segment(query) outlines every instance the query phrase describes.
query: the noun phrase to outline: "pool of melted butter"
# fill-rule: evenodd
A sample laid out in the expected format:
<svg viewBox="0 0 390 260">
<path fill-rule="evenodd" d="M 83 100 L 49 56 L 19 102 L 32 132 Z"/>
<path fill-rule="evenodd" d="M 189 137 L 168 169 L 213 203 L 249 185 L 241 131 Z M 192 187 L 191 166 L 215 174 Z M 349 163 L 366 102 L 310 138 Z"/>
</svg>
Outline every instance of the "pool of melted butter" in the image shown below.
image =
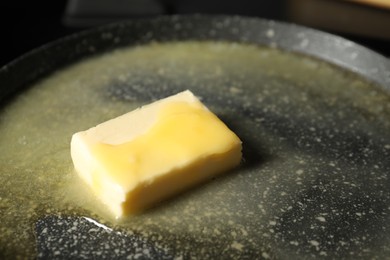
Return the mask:
<svg viewBox="0 0 390 260">
<path fill-rule="evenodd" d="M 173 248 L 178 256 L 197 256 L 203 259 L 222 256 L 229 257 L 295 258 L 324 256 L 333 257 L 382 257 L 390 253 L 390 227 L 389 214 L 390 190 L 388 173 L 390 168 L 390 95 L 381 88 L 368 83 L 353 74 L 311 58 L 270 48 L 232 43 L 216 42 L 176 42 L 152 44 L 121 49 L 87 59 L 53 73 L 35 84 L 1 108 L 0 117 L 0 253 L 3 257 L 28 257 L 43 256 L 37 247 L 35 222 L 49 216 L 85 216 L 125 234 L 134 231 L 166 248 Z M 119 221 L 112 219 L 103 205 L 96 200 L 74 172 L 69 149 L 72 134 L 132 110 L 139 106 L 186 89 L 190 89 L 243 140 L 245 159 L 240 168 L 179 196 L 148 211 Z M 112 256 L 119 252 L 113 247 Z M 61 254 L 60 245 L 55 253 Z"/>
</svg>

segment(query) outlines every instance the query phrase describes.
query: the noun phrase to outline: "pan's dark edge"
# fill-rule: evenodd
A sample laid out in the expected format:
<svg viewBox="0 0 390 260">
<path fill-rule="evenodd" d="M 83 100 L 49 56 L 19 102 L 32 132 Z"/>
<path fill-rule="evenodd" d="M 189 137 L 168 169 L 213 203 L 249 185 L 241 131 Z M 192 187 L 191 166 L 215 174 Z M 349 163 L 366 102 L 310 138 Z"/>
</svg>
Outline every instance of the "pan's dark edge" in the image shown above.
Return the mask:
<svg viewBox="0 0 390 260">
<path fill-rule="evenodd" d="M 315 57 L 326 61 L 358 74 L 370 81 L 390 91 L 390 62 L 387 58 L 364 47 L 342 38 L 319 31 L 300 26 L 255 18 L 232 16 L 188 15 L 190 16 L 164 16 L 151 19 L 141 19 L 121 22 L 81 32 L 58 40 L 31 51 L 0 69 L 0 101 L 4 99 L 27 84 L 64 66 L 88 56 L 107 51 L 119 47 L 145 43 L 153 41 L 199 40 L 223 40 L 247 43 L 266 45 Z"/>
</svg>

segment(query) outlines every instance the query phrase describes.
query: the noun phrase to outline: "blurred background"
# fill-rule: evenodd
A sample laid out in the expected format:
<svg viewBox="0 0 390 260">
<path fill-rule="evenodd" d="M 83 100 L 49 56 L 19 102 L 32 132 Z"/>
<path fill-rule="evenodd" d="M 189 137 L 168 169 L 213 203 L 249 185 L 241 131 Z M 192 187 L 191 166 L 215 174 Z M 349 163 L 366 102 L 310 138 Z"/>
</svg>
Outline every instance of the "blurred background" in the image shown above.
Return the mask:
<svg viewBox="0 0 390 260">
<path fill-rule="evenodd" d="M 282 0 L 264 1 L 242 0 L 108 0 L 68 0 L 34 1 L 12 0 L 14 1 L 0 1 L 0 24 L 1 36 L 0 67 L 26 52 L 41 45 L 69 34 L 92 27 L 121 20 L 160 15 L 203 13 L 207 14 L 226 14 L 252 16 L 294 23 L 315 28 L 339 35 L 359 43 L 390 58 L 390 0 Z"/>
</svg>

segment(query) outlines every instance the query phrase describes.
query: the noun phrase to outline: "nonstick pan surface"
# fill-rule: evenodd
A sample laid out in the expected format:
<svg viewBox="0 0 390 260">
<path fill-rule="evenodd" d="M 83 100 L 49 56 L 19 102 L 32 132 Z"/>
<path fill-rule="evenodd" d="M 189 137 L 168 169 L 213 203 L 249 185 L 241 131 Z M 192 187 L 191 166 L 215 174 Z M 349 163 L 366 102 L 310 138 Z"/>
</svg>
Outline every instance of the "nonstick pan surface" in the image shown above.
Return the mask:
<svg viewBox="0 0 390 260">
<path fill-rule="evenodd" d="M 299 26 L 251 18 L 216 16 L 175 16 L 124 22 L 73 35 L 33 51 L 0 70 L 2 108 L 0 116 L 1 147 L 0 232 L 0 254 L 5 258 L 20 256 L 36 258 L 220 259 L 240 259 L 372 258 L 384 259 L 390 255 L 390 159 L 390 64 L 389 60 L 359 45 L 338 37 Z M 233 130 L 239 135 L 243 142 L 244 161 L 239 168 L 138 215 L 119 221 L 112 220 L 74 173 L 69 154 L 69 144 L 72 133 L 83 130 L 134 108 L 189 88 Z"/>
</svg>

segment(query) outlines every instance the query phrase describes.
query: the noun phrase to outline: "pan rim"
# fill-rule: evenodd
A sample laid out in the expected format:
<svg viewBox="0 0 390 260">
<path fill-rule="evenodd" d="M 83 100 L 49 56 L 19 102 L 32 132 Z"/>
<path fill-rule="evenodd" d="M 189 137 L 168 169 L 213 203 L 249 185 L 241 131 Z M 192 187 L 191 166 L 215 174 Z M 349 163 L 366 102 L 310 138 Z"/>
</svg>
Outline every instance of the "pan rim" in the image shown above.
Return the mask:
<svg viewBox="0 0 390 260">
<path fill-rule="evenodd" d="M 5 99 L 23 86 L 60 68 L 78 61 L 83 58 L 105 52 L 119 47 L 130 46 L 136 42 L 144 43 L 154 39 L 137 31 L 132 39 L 136 41 L 132 43 L 116 42 L 112 34 L 118 30 L 140 28 L 147 25 L 151 29 L 158 29 L 158 25 L 171 25 L 171 31 L 176 32 L 175 24 L 184 23 L 196 24 L 196 28 L 204 23 L 212 27 L 203 29 L 209 30 L 210 34 L 203 31 L 206 35 L 199 35 L 195 37 L 185 36 L 177 40 L 182 40 L 186 38 L 203 40 L 209 37 L 209 40 L 218 40 L 219 35 L 212 35 L 217 30 L 226 30 L 224 25 L 234 25 L 238 31 L 229 32 L 227 36 L 231 37 L 235 34 L 237 38 L 231 41 L 245 43 L 260 44 L 266 46 L 280 49 L 286 51 L 313 57 L 359 75 L 370 82 L 378 85 L 386 91 L 390 91 L 390 59 L 364 46 L 337 35 L 297 24 L 248 16 L 226 15 L 193 14 L 189 15 L 165 15 L 152 18 L 138 18 L 130 20 L 125 20 L 83 30 L 60 38 L 35 48 L 16 58 L 0 68 L 0 81 L 11 87 L 1 89 L 0 96 L 0 101 Z M 82 46 L 85 39 L 111 33 L 111 37 L 102 40 L 107 45 L 95 49 Z M 71 45 L 76 51 L 72 56 L 66 58 L 63 54 L 56 62 L 52 59 L 54 55 L 58 56 L 60 50 Z M 32 71 L 27 64 L 37 62 L 36 70 Z M 184 31 L 179 29 L 179 34 Z"/>
</svg>

